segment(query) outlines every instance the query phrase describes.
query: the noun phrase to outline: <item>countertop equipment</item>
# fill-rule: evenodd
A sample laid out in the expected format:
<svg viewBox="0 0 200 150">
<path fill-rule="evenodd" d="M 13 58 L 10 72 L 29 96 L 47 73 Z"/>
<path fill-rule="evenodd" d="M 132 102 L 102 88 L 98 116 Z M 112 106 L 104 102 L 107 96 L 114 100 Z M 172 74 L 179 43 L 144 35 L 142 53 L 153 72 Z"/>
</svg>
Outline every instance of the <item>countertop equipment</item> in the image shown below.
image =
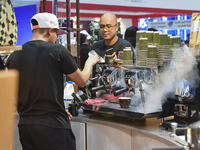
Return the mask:
<svg viewBox="0 0 200 150">
<path fill-rule="evenodd" d="M 151 150 L 200 150 L 200 121 L 197 121 L 185 127 L 177 128 L 178 124 L 179 123 L 173 122 L 171 123 L 172 131 L 173 132 L 169 135 L 174 138 L 175 141 L 184 145 L 183 147 L 169 148 L 156 148 Z"/>
<path fill-rule="evenodd" d="M 101 98 L 105 100 L 105 102 L 100 104 L 87 105 L 83 103 L 79 104 L 86 110 L 93 110 L 94 105 L 100 108 L 97 112 L 115 114 L 121 116 L 129 117 L 137 119 L 152 117 L 159 117 L 160 113 L 161 113 L 162 109 L 156 110 L 149 112 L 146 111 L 146 107 L 148 107 L 146 103 L 146 98 L 148 94 L 145 88 L 154 84 L 154 82 L 157 82 L 156 77 L 158 74 L 157 68 L 133 67 L 135 66 L 122 66 L 124 67 L 108 64 L 102 63 L 96 65 L 93 69 L 93 75 L 90 79 L 92 86 L 87 86 L 88 95 L 90 95 L 93 99 L 97 98 Z M 129 108 L 124 109 L 119 106 L 118 100 L 118 96 L 126 96 L 131 97 L 131 101 L 133 102 L 137 101 L 137 103 L 130 104 Z M 112 96 L 112 100 L 107 98 Z M 142 108 L 138 109 L 139 105 Z"/>
<path fill-rule="evenodd" d="M 170 96 L 167 101 L 163 106 L 163 111 L 160 117 L 163 118 L 162 126 L 166 128 L 165 129 L 171 128 L 170 124 L 173 122 L 174 122 L 178 123 L 178 127 L 185 127 L 190 124 L 196 121 L 200 120 L 200 85 L 198 84 L 199 85 L 195 87 L 194 85 L 189 82 L 189 79 L 175 79 L 174 83 L 175 85 L 175 87 L 173 96 L 174 97 Z M 174 115 L 174 119 L 170 120 L 164 120 L 164 117 L 170 116 L 173 115 Z M 198 64 L 198 74 L 200 70 L 200 60 L 198 59 L 196 59 L 196 60 Z M 171 62 L 166 62 L 167 65 L 171 64 L 169 63 Z M 163 69 L 161 68 L 160 68 L 161 70 Z"/>
</svg>

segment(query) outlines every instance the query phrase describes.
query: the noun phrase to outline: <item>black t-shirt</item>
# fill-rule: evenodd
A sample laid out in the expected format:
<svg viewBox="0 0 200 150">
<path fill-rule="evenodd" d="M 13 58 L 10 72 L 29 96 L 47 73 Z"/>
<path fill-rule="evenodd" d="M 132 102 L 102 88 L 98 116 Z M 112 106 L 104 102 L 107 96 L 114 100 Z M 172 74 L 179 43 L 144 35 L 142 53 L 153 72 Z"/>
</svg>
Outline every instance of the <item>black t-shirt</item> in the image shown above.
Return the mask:
<svg viewBox="0 0 200 150">
<path fill-rule="evenodd" d="M 80 45 L 80 49 L 81 63 L 81 67 L 83 70 L 86 61 L 88 58 L 88 54 L 90 50 L 90 46 L 87 44 L 82 44 Z"/>
<path fill-rule="evenodd" d="M 20 72 L 19 88 L 18 111 L 20 118 L 19 125 L 30 124 L 36 124 L 49 126 L 58 128 L 62 128 L 71 129 L 70 124 L 67 113 L 66 113 L 63 100 L 63 92 L 64 88 L 63 83 L 63 74 L 71 74 L 77 70 L 77 65 L 74 59 L 67 49 L 63 45 L 49 43 L 39 40 L 34 41 L 30 41 L 24 44 L 21 51 L 16 51 L 10 55 L 6 65 L 9 69 L 16 69 Z"/>
<path fill-rule="evenodd" d="M 112 48 L 113 48 L 117 55 L 118 55 L 118 51 L 124 51 L 122 50 L 126 47 L 131 47 L 133 51 L 133 48 L 130 42 L 127 41 L 122 39 L 118 38 L 117 42 L 115 44 L 108 46 L 105 44 L 105 40 L 104 39 L 94 43 L 91 47 L 91 50 L 95 50 L 99 56 L 104 57 L 105 53 L 106 50 Z"/>
</svg>

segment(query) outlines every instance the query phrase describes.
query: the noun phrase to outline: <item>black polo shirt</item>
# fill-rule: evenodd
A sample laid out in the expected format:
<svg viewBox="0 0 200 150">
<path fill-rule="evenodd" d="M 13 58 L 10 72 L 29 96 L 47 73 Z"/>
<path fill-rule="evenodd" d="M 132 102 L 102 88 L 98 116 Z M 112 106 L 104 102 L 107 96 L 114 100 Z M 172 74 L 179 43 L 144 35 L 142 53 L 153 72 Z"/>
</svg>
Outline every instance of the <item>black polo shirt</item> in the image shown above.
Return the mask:
<svg viewBox="0 0 200 150">
<path fill-rule="evenodd" d="M 65 47 L 59 44 L 48 43 L 44 41 L 40 40 L 30 41 L 24 44 L 22 50 L 13 52 L 10 56 L 7 62 L 6 66 L 10 69 L 16 69 L 20 72 L 19 88 L 18 111 L 20 118 L 19 125 L 36 124 L 49 126 L 58 128 L 62 128 L 71 129 L 70 124 L 67 113 L 66 113 L 63 100 L 63 74 L 70 74 L 76 71 L 78 67 L 73 57 Z"/>
<path fill-rule="evenodd" d="M 133 52 L 133 48 L 130 42 L 127 41 L 120 38 L 118 38 L 118 40 L 112 45 L 107 46 L 105 43 L 105 40 L 104 39 L 94 43 L 93 44 L 91 47 L 91 51 L 92 50 L 96 51 L 99 56 L 104 57 L 105 53 L 106 50 L 112 48 L 113 48 L 117 55 L 118 55 L 118 51 L 124 51 L 122 50 L 126 47 L 131 47 Z"/>
</svg>

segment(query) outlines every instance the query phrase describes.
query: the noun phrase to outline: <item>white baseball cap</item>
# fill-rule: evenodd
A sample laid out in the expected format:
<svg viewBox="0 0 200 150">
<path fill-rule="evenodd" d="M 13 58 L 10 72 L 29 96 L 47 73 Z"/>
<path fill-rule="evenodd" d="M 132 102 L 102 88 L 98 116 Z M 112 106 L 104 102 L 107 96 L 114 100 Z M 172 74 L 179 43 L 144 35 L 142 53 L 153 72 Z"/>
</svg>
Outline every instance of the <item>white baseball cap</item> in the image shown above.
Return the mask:
<svg viewBox="0 0 200 150">
<path fill-rule="evenodd" d="M 54 28 L 59 29 L 59 25 L 57 17 L 53 14 L 45 12 L 43 13 L 38 13 L 34 15 L 31 19 L 31 27 L 32 31 L 33 29 L 42 28 Z M 34 25 L 32 19 L 35 19 L 36 20 L 36 24 L 34 21 Z"/>
<path fill-rule="evenodd" d="M 86 36 L 88 40 L 92 38 L 91 37 L 89 34 L 86 30 L 83 30 L 79 32 L 83 34 L 85 35 L 86 35 Z"/>
</svg>

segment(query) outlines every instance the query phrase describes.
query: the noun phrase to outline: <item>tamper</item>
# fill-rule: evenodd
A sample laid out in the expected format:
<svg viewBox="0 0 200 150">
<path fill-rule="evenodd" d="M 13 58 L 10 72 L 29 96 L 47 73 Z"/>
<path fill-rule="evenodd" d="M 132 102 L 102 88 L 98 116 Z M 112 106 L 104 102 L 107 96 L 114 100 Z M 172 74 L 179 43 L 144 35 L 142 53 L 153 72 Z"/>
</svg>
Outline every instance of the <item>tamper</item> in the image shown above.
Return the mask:
<svg viewBox="0 0 200 150">
<path fill-rule="evenodd" d="M 173 122 L 171 124 L 172 130 L 172 134 L 171 132 L 170 136 L 173 137 L 176 135 L 176 131 L 178 124 L 179 123 Z"/>
</svg>

